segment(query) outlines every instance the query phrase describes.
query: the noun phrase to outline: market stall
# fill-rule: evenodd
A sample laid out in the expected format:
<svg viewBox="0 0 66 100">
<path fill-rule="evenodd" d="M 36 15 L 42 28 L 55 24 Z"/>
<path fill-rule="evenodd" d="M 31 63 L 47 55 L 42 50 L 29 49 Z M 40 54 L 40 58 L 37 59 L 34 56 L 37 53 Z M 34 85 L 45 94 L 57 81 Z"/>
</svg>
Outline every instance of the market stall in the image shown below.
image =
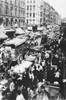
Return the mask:
<svg viewBox="0 0 66 100">
<path fill-rule="evenodd" d="M 48 84 L 50 85 L 45 85 L 46 92 L 47 91 L 50 95 L 50 97 L 57 97 L 59 93 L 60 89 L 61 88 L 57 85 L 56 85 Z"/>
<path fill-rule="evenodd" d="M 26 51 L 25 52 L 27 38 L 20 39 L 18 38 L 14 38 L 14 39 L 7 41 L 4 43 L 4 49 L 5 47 L 4 56 L 4 61 L 5 61 L 9 62 L 8 66 L 16 65 L 17 63 L 21 63 L 21 62 L 23 58 L 23 56 Z"/>
<path fill-rule="evenodd" d="M 23 61 L 20 65 L 16 65 L 13 69 L 13 72 L 18 73 L 23 73 L 27 67 L 28 68 L 31 67 L 32 63 L 32 62 L 27 61 Z"/>
<path fill-rule="evenodd" d="M 6 33 L 0 33 L 0 41 L 8 38 L 7 34 L 6 36 L 5 34 Z"/>
<path fill-rule="evenodd" d="M 3 43 L 8 37 L 4 32 L 4 30 L 3 32 L 0 28 L 0 47 L 1 47 Z"/>
<path fill-rule="evenodd" d="M 15 32 L 15 30 L 13 29 L 5 29 L 5 33 L 10 39 L 14 38 Z"/>
<path fill-rule="evenodd" d="M 25 31 L 20 28 L 16 28 L 16 29 L 15 35 L 20 35 L 25 34 Z"/>
</svg>

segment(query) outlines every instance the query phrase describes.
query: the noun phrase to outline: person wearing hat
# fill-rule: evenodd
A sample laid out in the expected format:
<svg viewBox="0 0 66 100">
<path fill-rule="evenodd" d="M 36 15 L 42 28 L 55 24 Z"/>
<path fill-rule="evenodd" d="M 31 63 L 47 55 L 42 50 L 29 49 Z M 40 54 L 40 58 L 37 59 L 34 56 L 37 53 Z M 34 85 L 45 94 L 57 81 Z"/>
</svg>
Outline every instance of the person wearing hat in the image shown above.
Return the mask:
<svg viewBox="0 0 66 100">
<path fill-rule="evenodd" d="M 34 72 L 33 70 L 34 80 L 34 85 L 36 86 L 37 81 L 38 77 L 38 73 L 39 74 L 37 69 L 35 65 L 34 67 Z"/>
<path fill-rule="evenodd" d="M 19 89 L 17 92 L 16 100 L 25 100 L 25 99 L 21 91 Z"/>
<path fill-rule="evenodd" d="M 49 53 L 46 52 L 45 54 L 45 58 L 48 59 L 49 57 Z"/>
<path fill-rule="evenodd" d="M 59 59 L 58 54 L 55 54 L 52 59 L 52 65 L 57 65 L 58 67 Z"/>
</svg>

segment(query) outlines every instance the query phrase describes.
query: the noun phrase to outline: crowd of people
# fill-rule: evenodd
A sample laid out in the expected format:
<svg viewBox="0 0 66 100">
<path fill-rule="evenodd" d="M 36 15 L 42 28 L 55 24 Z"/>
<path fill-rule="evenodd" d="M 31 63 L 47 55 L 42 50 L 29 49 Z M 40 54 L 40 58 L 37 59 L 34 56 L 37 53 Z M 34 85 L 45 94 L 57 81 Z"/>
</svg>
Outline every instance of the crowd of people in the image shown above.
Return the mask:
<svg viewBox="0 0 66 100">
<path fill-rule="evenodd" d="M 40 56 L 38 57 L 37 55 L 35 61 L 33 63 L 32 67 L 31 67 L 27 69 L 24 70 L 26 71 L 22 74 L 17 74 L 15 73 L 11 75 L 8 72 L 10 71 L 7 71 L 7 76 L 9 76 L 10 83 L 8 87 L 7 89 L 6 87 L 6 90 L 2 92 L 3 98 L 7 100 L 29 100 L 36 99 L 37 94 L 44 93 L 45 89 L 45 84 L 49 84 L 58 86 L 60 87 L 60 91 L 59 92 L 64 96 L 65 96 L 64 92 L 63 83 L 63 68 L 65 65 L 65 57 L 60 47 L 58 40 L 55 39 L 53 40 L 49 43 L 46 43 L 44 47 L 42 48 L 42 52 L 39 53 Z M 49 94 L 46 90 L 47 95 L 50 96 L 50 92 Z M 30 51 L 29 53 L 26 54 L 29 55 Z M 30 53 L 33 54 L 34 56 L 34 53 Z"/>
<path fill-rule="evenodd" d="M 10 69 L 15 66 L 11 65 L 10 64 L 10 68 L 7 68 L 7 62 L 4 63 L 4 67 L 3 64 L 0 66 L 0 72 L 4 72 L 3 76 L 0 78 L 6 78 L 8 80 L 8 84 L 7 88 L 3 91 L 2 92 L 3 100 L 34 100 L 32 99 L 36 100 L 38 94 L 41 95 L 39 94 L 44 94 L 45 92 L 46 98 L 45 96 L 45 100 L 50 100 L 51 97 L 49 92 L 45 90 L 45 85 L 51 85 L 59 87 L 60 90 L 57 95 L 57 98 L 59 93 L 60 93 L 62 97 L 66 98 L 65 93 L 63 79 L 65 78 L 64 74 L 63 74 L 66 61 L 66 58 L 61 48 L 60 47 L 60 40 L 62 39 L 53 38 L 55 39 L 51 39 L 50 43 L 49 41 L 44 44 L 43 45 L 44 41 L 42 43 L 43 46 L 41 51 L 37 52 L 28 50 L 24 56 L 24 59 L 22 60 L 25 60 L 25 56 L 26 57 L 30 55 L 35 56 L 36 54 L 36 59 L 31 63 L 33 63 L 32 66 L 26 69 L 25 70 L 22 74 L 20 72 L 19 74 L 15 73 L 10 73 Z M 38 45 L 36 41 L 35 46 Z M 18 64 L 18 62 L 15 63 Z M 42 99 L 44 100 L 44 98 Z M 56 98 L 56 95 L 55 96 Z"/>
</svg>

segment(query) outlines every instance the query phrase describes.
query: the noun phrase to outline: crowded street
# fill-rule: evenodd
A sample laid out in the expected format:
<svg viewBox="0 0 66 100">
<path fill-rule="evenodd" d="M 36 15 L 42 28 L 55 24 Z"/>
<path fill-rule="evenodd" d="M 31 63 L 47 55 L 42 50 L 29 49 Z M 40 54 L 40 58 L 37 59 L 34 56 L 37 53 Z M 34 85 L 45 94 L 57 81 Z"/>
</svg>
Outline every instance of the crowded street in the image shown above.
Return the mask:
<svg viewBox="0 0 66 100">
<path fill-rule="evenodd" d="M 56 9 L 52 4 L 51 0 L 5 0 L 0 0 L 0 100 L 66 100 L 66 20 L 65 16 L 64 18 L 60 17 L 63 15 L 58 11 L 56 11 Z M 57 5 L 60 6 L 60 5 L 61 4 Z"/>
<path fill-rule="evenodd" d="M 1 100 L 17 100 L 21 97 L 22 99 L 20 100 L 64 100 L 65 97 L 66 99 L 66 94 L 65 96 L 66 91 L 64 85 L 66 80 L 64 79 L 65 77 L 65 70 L 64 72 L 65 63 L 66 59 L 65 54 L 61 48 L 60 42 L 58 41 L 61 41 L 62 36 L 60 36 L 60 30 L 55 29 L 54 31 L 56 34 L 54 32 L 52 37 L 51 36 L 49 33 L 49 29 L 46 29 L 45 33 L 44 34 L 44 30 L 39 30 L 36 32 L 31 31 L 33 30 L 27 30 L 27 32 L 19 27 L 15 27 L 7 29 L 2 27 L 0 28 L 1 32 L 2 30 L 5 31 L 1 34 L 4 35 L 0 37 L 1 44 L 0 51 L 0 96 Z M 58 28 L 60 29 L 60 27 Z"/>
</svg>

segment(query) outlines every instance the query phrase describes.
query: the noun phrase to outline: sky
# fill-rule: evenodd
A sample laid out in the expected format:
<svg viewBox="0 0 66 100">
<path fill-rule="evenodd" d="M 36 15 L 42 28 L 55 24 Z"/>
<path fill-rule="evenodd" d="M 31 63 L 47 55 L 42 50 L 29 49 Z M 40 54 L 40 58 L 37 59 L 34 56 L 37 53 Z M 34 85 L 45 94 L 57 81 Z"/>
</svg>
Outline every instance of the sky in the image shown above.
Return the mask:
<svg viewBox="0 0 66 100">
<path fill-rule="evenodd" d="M 66 0 L 43 0 L 49 3 L 50 5 L 54 7 L 57 12 L 61 15 L 61 18 L 65 18 L 66 16 Z"/>
</svg>

